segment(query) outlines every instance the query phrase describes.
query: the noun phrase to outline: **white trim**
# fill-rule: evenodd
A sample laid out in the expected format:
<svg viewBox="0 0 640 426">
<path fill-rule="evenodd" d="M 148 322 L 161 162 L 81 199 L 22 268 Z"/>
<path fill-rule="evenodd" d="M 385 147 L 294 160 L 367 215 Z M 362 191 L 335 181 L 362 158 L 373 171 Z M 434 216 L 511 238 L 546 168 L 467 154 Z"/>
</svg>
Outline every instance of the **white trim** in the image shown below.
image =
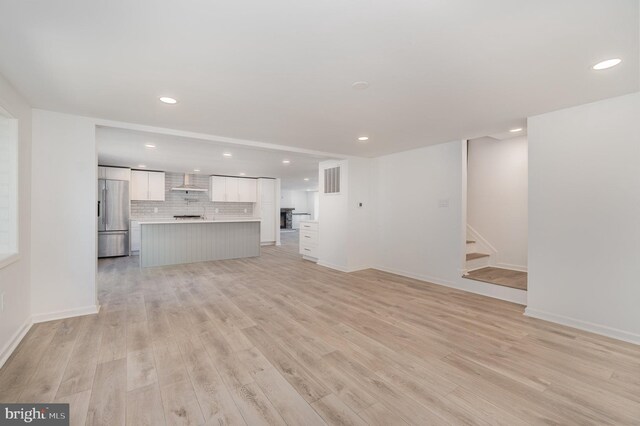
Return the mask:
<svg viewBox="0 0 640 426">
<path fill-rule="evenodd" d="M 18 253 L 11 253 L 7 255 L 5 256 L 7 257 L 0 258 L 0 269 L 1 269 L 20 260 L 20 254 Z"/>
<path fill-rule="evenodd" d="M 459 290 L 494 298 L 522 305 L 526 305 L 527 301 L 527 292 L 523 290 L 515 289 L 483 282 L 464 279 L 464 282 L 453 282 L 442 279 L 408 272 L 380 266 L 375 266 L 372 268 L 382 271 L 434 284 L 452 288 Z"/>
<path fill-rule="evenodd" d="M 74 309 L 61 311 L 32 315 L 32 323 L 38 323 L 61 319 L 69 318 L 73 317 L 94 314 L 98 314 L 101 305 L 91 305 L 83 307 Z"/>
<path fill-rule="evenodd" d="M 18 329 L 0 352 L 0 369 L 15 350 L 24 337 L 30 329 L 33 324 L 31 318 L 27 318 L 23 325 Z"/>
<path fill-rule="evenodd" d="M 345 273 L 349 273 L 356 272 L 362 270 L 368 269 L 372 268 L 368 266 L 352 267 L 350 268 L 332 264 L 328 263 L 318 260 L 317 265 L 325 267 L 331 269 L 337 270 Z"/>
<path fill-rule="evenodd" d="M 555 323 L 590 332 L 639 345 L 640 345 L 640 334 L 633 333 L 610 327 L 560 315 L 548 312 L 538 310 L 527 307 L 524 314 L 526 316 Z"/>
<path fill-rule="evenodd" d="M 507 263 L 497 263 L 496 262 L 495 267 L 500 268 L 512 270 L 522 272 L 528 272 L 527 266 L 509 264 Z"/>
</svg>

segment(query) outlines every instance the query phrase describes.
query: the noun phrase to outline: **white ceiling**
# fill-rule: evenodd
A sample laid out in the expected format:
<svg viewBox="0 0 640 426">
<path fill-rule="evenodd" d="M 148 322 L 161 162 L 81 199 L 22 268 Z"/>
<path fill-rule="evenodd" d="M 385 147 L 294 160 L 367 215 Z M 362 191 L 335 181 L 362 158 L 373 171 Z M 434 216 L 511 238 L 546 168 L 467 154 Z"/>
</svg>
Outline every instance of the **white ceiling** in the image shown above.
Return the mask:
<svg viewBox="0 0 640 426">
<path fill-rule="evenodd" d="M 299 190 L 318 189 L 318 162 L 330 158 L 324 156 L 298 153 L 209 141 L 177 136 L 108 127 L 97 127 L 96 132 L 99 165 L 104 165 L 137 168 L 140 164 L 145 165 L 147 170 L 153 170 L 208 175 L 214 174 L 238 176 L 243 173 L 250 177 L 267 177 L 282 178 L 282 189 Z M 232 153 L 232 158 L 224 157 L 222 153 Z M 153 144 L 156 148 L 147 148 L 144 144 Z M 291 161 L 287 166 L 281 162 L 285 159 Z M 200 172 L 193 171 L 198 168 Z"/>
<path fill-rule="evenodd" d="M 0 70 L 35 107 L 109 119 L 352 155 L 372 156 L 450 140 L 499 133 L 511 127 L 523 127 L 528 116 L 639 90 L 638 0 L 321 0 L 248 0 L 219 2 L 196 0 L 55 0 L 0 0 Z M 594 63 L 613 57 L 623 58 L 622 65 L 599 73 L 590 69 Z M 355 92 L 350 84 L 361 79 L 370 82 L 369 90 Z M 171 107 L 156 101 L 160 95 L 176 97 L 180 103 Z M 363 133 L 371 137 L 367 144 L 355 141 Z"/>
</svg>

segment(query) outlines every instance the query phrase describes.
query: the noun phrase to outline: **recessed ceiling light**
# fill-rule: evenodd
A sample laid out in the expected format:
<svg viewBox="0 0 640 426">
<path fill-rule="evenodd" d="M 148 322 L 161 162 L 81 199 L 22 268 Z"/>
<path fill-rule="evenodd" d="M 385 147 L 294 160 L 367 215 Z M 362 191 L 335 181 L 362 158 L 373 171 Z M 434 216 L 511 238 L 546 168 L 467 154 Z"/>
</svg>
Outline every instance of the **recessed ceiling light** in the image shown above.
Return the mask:
<svg viewBox="0 0 640 426">
<path fill-rule="evenodd" d="M 140 168 L 146 168 L 146 165 L 140 164 L 137 166 Z"/>
<path fill-rule="evenodd" d="M 223 153 L 223 156 L 226 157 L 232 157 L 232 154 L 230 153 Z"/>
<path fill-rule="evenodd" d="M 240 176 L 244 176 L 247 175 L 243 172 L 239 173 Z"/>
<path fill-rule="evenodd" d="M 519 132 L 523 130 L 523 128 L 513 128 L 515 129 L 510 129 L 509 132 L 514 133 L 515 133 Z"/>
<path fill-rule="evenodd" d="M 145 144 L 145 147 L 150 148 L 156 148 L 156 145 L 152 144 Z"/>
<path fill-rule="evenodd" d="M 164 103 L 169 104 L 176 104 L 177 102 L 177 100 L 173 98 L 169 97 L 160 97 L 159 100 Z"/>
<path fill-rule="evenodd" d="M 364 81 L 357 81 L 352 84 L 352 88 L 355 90 L 366 90 L 370 85 L 368 82 Z"/>
<path fill-rule="evenodd" d="M 311 179 L 307 178 L 304 178 L 304 181 L 308 181 Z"/>
<path fill-rule="evenodd" d="M 200 172 L 200 169 L 193 169 L 194 172 Z"/>
<path fill-rule="evenodd" d="M 615 59 L 611 59 L 600 62 L 593 66 L 594 71 L 595 70 L 602 70 L 610 68 L 615 66 L 622 62 L 622 60 L 618 58 L 613 58 Z"/>
<path fill-rule="evenodd" d="M 357 138 L 359 139 L 357 140 L 362 141 L 366 141 L 370 138 L 366 136 L 362 136 Z"/>
<path fill-rule="evenodd" d="M 281 162 L 284 164 L 290 164 L 291 161 L 286 159 Z"/>
</svg>

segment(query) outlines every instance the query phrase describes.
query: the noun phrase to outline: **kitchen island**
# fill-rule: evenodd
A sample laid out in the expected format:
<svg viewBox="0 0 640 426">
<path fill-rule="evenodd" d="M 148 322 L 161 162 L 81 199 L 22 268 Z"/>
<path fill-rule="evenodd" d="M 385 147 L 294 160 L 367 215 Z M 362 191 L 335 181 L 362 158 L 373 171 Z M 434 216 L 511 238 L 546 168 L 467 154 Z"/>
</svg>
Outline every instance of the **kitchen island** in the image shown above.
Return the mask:
<svg viewBox="0 0 640 426">
<path fill-rule="evenodd" d="M 146 267 L 170 265 L 217 260 L 255 257 L 260 255 L 260 218 L 239 218 L 235 219 L 140 221 L 141 236 L 140 247 L 140 267 Z"/>
</svg>

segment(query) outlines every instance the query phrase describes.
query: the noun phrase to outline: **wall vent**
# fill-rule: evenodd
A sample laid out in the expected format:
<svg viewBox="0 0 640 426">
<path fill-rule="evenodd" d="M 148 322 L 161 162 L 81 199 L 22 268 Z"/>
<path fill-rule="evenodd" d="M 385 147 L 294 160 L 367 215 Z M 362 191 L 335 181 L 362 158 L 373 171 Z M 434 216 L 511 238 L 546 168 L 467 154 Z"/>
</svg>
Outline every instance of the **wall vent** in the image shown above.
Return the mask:
<svg viewBox="0 0 640 426">
<path fill-rule="evenodd" d="M 340 167 L 339 166 L 331 168 L 324 169 L 324 194 L 331 194 L 340 193 L 340 181 L 341 183 L 340 174 Z"/>
</svg>

